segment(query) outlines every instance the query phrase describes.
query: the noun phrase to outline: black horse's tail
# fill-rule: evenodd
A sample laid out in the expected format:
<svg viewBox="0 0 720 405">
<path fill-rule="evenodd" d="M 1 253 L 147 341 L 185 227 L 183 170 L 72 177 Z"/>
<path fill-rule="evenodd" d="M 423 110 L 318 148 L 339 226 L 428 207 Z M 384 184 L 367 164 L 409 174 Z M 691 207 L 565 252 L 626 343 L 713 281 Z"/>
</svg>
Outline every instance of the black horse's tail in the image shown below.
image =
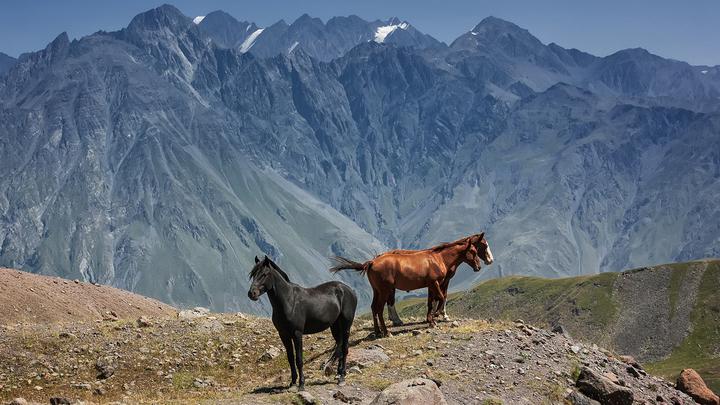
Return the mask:
<svg viewBox="0 0 720 405">
<path fill-rule="evenodd" d="M 333 273 L 336 273 L 342 270 L 355 270 L 360 272 L 364 275 L 370 267 L 371 261 L 363 263 L 359 263 L 339 256 L 337 256 L 332 259 L 336 264 L 328 270 Z"/>
</svg>

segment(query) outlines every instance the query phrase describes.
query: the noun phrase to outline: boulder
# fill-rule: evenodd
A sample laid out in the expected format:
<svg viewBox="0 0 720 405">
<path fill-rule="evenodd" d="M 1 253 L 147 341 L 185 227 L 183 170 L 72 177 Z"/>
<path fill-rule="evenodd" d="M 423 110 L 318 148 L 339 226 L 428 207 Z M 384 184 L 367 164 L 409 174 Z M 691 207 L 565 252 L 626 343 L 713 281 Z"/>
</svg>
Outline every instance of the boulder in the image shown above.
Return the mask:
<svg viewBox="0 0 720 405">
<path fill-rule="evenodd" d="M 351 349 L 348 354 L 346 362 L 346 366 L 349 368 L 357 365 L 360 369 L 376 363 L 387 363 L 390 359 L 381 348 L 373 348 L 371 349 Z"/>
<path fill-rule="evenodd" d="M 431 380 L 422 378 L 416 378 L 399 382 L 391 385 L 376 396 L 370 405 L 421 405 L 425 404 L 432 405 L 446 405 L 447 403 L 442 393 L 435 382 Z"/>
<path fill-rule="evenodd" d="M 629 389 L 614 383 L 606 377 L 601 375 L 586 367 L 583 367 L 577 380 L 576 385 L 579 391 L 590 398 L 598 401 L 603 404 L 610 405 L 632 405 L 634 397 L 633 392 Z"/>
<path fill-rule="evenodd" d="M 720 398 L 709 389 L 699 374 L 693 369 L 683 369 L 678 378 L 676 385 L 677 389 L 685 393 L 694 399 L 698 403 L 702 405 L 720 405 Z"/>
</svg>

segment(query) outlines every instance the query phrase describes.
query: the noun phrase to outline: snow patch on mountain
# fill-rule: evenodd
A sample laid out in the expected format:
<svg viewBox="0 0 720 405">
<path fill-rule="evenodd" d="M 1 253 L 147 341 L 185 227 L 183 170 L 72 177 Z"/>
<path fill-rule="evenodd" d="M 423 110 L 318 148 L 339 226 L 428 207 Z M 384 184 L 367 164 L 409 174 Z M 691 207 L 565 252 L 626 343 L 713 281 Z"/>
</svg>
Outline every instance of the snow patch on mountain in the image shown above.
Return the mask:
<svg viewBox="0 0 720 405">
<path fill-rule="evenodd" d="M 299 45 L 299 42 L 297 41 L 296 40 L 288 50 L 288 54 L 292 53 L 295 48 Z"/>
<path fill-rule="evenodd" d="M 262 28 L 258 29 L 248 36 L 245 40 L 241 45 L 239 50 L 243 53 L 247 52 L 251 49 L 258 37 L 264 30 L 265 29 Z"/>
<path fill-rule="evenodd" d="M 397 29 L 407 30 L 410 25 L 406 22 L 402 22 L 402 23 L 378 27 L 375 34 L 374 41 L 378 43 L 383 43 L 388 35 L 389 35 Z"/>
<path fill-rule="evenodd" d="M 205 17 L 206 16 L 197 16 L 193 19 L 193 23 L 197 25 L 201 23 Z"/>
</svg>

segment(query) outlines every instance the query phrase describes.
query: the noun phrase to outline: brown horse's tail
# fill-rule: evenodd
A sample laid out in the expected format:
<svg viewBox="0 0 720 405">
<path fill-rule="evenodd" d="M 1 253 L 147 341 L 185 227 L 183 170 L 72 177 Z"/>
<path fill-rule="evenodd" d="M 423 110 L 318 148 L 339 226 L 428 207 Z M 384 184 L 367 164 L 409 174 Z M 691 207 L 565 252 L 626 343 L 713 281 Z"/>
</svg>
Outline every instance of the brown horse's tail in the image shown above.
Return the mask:
<svg viewBox="0 0 720 405">
<path fill-rule="evenodd" d="M 366 273 L 370 266 L 371 261 L 360 263 L 338 256 L 331 259 L 335 262 L 335 266 L 332 267 L 328 270 L 333 273 L 336 273 L 342 270 L 354 270 L 358 271 L 362 273 Z"/>
</svg>

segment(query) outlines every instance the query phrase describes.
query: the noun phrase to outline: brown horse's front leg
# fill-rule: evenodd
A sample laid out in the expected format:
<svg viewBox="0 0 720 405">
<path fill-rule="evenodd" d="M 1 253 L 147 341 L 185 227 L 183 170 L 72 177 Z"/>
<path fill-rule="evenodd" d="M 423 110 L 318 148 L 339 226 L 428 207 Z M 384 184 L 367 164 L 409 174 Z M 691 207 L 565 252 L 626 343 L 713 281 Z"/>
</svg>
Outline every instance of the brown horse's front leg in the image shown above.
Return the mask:
<svg viewBox="0 0 720 405">
<path fill-rule="evenodd" d="M 435 309 L 435 305 L 436 299 L 433 294 L 431 288 L 429 288 L 428 291 L 427 305 L 427 309 L 426 322 L 432 325 L 433 325 L 433 321 Z"/>
<path fill-rule="evenodd" d="M 428 288 L 428 306 L 427 321 L 431 327 L 435 327 L 436 325 L 434 318 L 434 311 L 433 304 L 436 299 L 440 301 L 441 304 L 444 300 L 444 296 L 442 290 L 438 281 L 434 281 Z"/>
</svg>

